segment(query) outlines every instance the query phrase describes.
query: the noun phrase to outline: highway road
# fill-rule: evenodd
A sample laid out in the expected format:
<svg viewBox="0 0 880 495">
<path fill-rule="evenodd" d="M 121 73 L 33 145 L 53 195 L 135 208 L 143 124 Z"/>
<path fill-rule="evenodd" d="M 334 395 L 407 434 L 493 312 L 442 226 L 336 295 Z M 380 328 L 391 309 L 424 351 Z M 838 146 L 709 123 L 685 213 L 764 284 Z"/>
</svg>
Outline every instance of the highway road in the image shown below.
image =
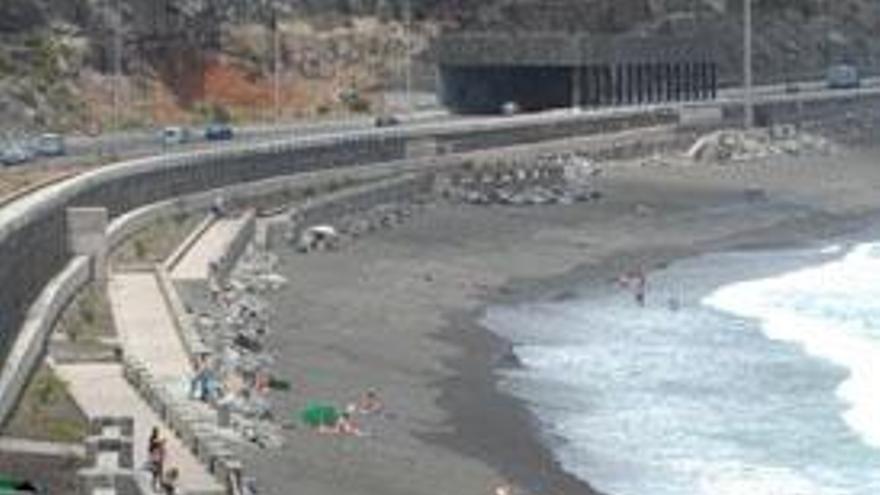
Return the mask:
<svg viewBox="0 0 880 495">
<path fill-rule="evenodd" d="M 193 128 L 193 142 L 163 147 L 157 130 L 144 130 L 109 134 L 97 137 L 71 136 L 66 138 L 67 156 L 34 160 L 24 165 L 57 166 L 97 163 L 112 159 L 133 158 L 158 154 L 252 144 L 280 139 L 301 138 L 344 134 L 361 135 L 373 133 L 390 134 L 406 129 L 431 128 L 451 128 L 464 123 L 492 126 L 517 123 L 523 120 L 550 118 L 572 113 L 572 109 L 563 109 L 513 116 L 454 116 L 443 110 L 421 110 L 408 116 L 402 115 L 400 126 L 376 128 L 373 116 L 353 116 L 349 118 L 314 122 L 285 123 L 277 126 L 265 124 L 236 127 L 234 140 L 228 141 L 206 141 L 201 134 L 202 130 Z M 825 81 L 801 81 L 792 83 L 758 86 L 753 89 L 755 103 L 802 101 L 880 95 L 880 78 L 867 78 L 862 80 L 862 87 L 853 89 L 827 89 Z M 575 113 L 600 116 L 620 112 L 653 109 L 707 108 L 743 104 L 744 88 L 727 88 L 719 91 L 716 99 L 703 101 L 669 102 L 596 108 L 574 109 Z M 793 86 L 798 90 L 791 92 Z"/>
</svg>

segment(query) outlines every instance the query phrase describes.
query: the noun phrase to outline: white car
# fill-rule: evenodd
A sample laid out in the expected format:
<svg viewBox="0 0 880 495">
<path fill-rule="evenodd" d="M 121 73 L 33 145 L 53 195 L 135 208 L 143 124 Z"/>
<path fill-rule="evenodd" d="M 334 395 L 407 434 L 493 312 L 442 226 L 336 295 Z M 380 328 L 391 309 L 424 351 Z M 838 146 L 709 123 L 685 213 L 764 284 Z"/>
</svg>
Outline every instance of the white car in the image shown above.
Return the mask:
<svg viewBox="0 0 880 495">
<path fill-rule="evenodd" d="M 42 156 L 61 156 L 65 154 L 66 150 L 64 138 L 60 134 L 50 133 L 44 133 L 34 140 L 33 146 L 36 153 Z"/>
<path fill-rule="evenodd" d="M 179 126 L 169 126 L 162 129 L 160 133 L 160 139 L 163 145 L 167 146 L 172 145 L 184 144 L 190 141 L 190 133 L 187 128 Z"/>
<path fill-rule="evenodd" d="M 829 68 L 827 72 L 827 87 L 830 89 L 851 89 L 860 87 L 861 83 L 859 72 L 855 66 L 848 64 L 839 64 Z"/>
<path fill-rule="evenodd" d="M 0 161 L 4 165 L 9 166 L 21 164 L 31 160 L 33 157 L 33 153 L 28 149 L 18 144 L 12 144 L 0 152 Z"/>
</svg>

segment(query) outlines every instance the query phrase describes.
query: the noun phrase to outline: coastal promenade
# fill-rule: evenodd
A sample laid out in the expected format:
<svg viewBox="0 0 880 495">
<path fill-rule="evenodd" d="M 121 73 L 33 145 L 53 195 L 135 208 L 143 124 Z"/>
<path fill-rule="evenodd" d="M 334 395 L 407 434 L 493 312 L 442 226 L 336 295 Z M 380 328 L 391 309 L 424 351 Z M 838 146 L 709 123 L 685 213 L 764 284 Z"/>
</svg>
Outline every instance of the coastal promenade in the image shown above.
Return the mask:
<svg viewBox="0 0 880 495">
<path fill-rule="evenodd" d="M 237 234 L 248 220 L 246 216 L 242 215 L 237 217 L 223 218 L 213 222 L 194 244 L 189 247 L 177 263 L 172 267 L 171 276 L 176 280 L 208 280 L 210 272 L 210 262 L 220 260 Z"/>
<path fill-rule="evenodd" d="M 126 354 L 143 362 L 157 380 L 185 380 L 193 374 L 193 370 L 175 327 L 174 320 L 168 309 L 155 274 L 151 272 L 114 273 L 110 279 L 108 291 L 114 318 Z"/>
<path fill-rule="evenodd" d="M 143 468 L 147 461 L 147 446 L 150 433 L 153 427 L 159 427 L 167 441 L 166 445 L 167 455 L 166 468 L 176 467 L 180 472 L 180 489 L 182 494 L 190 495 L 215 494 L 225 493 L 223 489 L 178 438 L 169 432 L 164 426 L 162 420 L 123 378 L 122 367 L 116 364 L 77 364 L 56 366 L 57 373 L 68 383 L 71 393 L 87 417 L 118 416 L 134 417 L 134 464 L 138 474 L 138 480 L 144 487 L 149 485 L 149 475 Z"/>
<path fill-rule="evenodd" d="M 107 288 L 112 313 L 125 355 L 143 363 L 153 379 L 171 393 L 175 401 L 186 402 L 189 408 L 206 417 L 214 414 L 207 405 L 188 399 L 188 385 L 194 371 L 156 274 L 152 271 L 112 272 Z M 69 384 L 72 395 L 88 417 L 127 416 L 134 418 L 135 466 L 139 469 L 146 465 L 148 436 L 153 427 L 159 427 L 167 441 L 167 468 L 176 467 L 180 472 L 180 492 L 189 495 L 204 495 L 226 493 L 223 488 L 180 439 L 173 434 L 163 420 L 128 383 L 123 374 L 123 367 L 117 364 L 90 363 L 56 366 L 58 373 Z M 195 240 L 177 266 L 187 279 L 207 277 L 209 260 L 218 259 L 240 228 L 242 219 L 217 220 Z M 148 473 L 140 469 L 138 478 L 140 483 L 148 483 Z"/>
</svg>

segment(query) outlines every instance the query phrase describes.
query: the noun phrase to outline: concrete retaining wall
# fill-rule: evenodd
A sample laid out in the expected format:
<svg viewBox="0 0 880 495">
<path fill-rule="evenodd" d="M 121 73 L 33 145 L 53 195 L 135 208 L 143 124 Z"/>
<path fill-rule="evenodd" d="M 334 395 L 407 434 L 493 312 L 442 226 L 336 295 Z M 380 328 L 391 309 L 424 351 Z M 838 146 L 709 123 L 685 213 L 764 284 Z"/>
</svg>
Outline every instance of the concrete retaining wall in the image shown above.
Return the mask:
<svg viewBox="0 0 880 495">
<path fill-rule="evenodd" d="M 297 208 L 293 228 L 290 232 L 294 239 L 298 238 L 303 229 L 314 225 L 326 223 L 332 224 L 339 218 L 348 214 L 360 212 L 385 204 L 392 204 L 407 201 L 430 192 L 434 181 L 429 174 L 412 174 L 407 176 L 387 180 L 376 184 L 371 184 L 353 188 L 324 196 L 315 200 L 309 201 Z"/>
<path fill-rule="evenodd" d="M 30 309 L 14 343 L 0 370 L 0 419 L 8 417 L 14 407 L 21 392 L 24 388 L 44 352 L 48 337 L 60 314 L 72 298 L 90 279 L 90 259 L 85 256 L 77 256 L 54 278 L 48 284 Z M 6 291 L 12 291 L 10 286 Z"/>
<path fill-rule="evenodd" d="M 214 260 L 217 264 L 219 277 L 224 280 L 228 277 L 238 260 L 254 237 L 256 226 L 256 215 L 253 210 L 249 210 L 244 215 L 243 223 L 228 244 L 223 247 L 223 253 L 219 260 Z"/>
<path fill-rule="evenodd" d="M 316 136 L 293 141 L 284 141 L 139 159 L 104 167 L 49 186 L 0 208 L 0 282 L 17 290 L 0 291 L 0 360 L 7 355 L 27 310 L 50 279 L 64 268 L 71 256 L 66 247 L 65 208 L 69 206 L 101 206 L 107 208 L 112 220 L 141 206 L 171 200 L 186 195 L 305 172 L 401 160 L 406 158 L 408 141 L 435 140 L 437 152 L 475 150 L 561 137 L 602 132 L 611 127 L 675 121 L 677 115 L 669 110 L 653 108 L 584 115 L 525 116 L 504 120 L 446 123 L 399 128 L 376 129 L 334 136 Z M 130 232 L 110 232 L 114 243 Z M 139 212 L 145 222 L 151 214 Z"/>
</svg>

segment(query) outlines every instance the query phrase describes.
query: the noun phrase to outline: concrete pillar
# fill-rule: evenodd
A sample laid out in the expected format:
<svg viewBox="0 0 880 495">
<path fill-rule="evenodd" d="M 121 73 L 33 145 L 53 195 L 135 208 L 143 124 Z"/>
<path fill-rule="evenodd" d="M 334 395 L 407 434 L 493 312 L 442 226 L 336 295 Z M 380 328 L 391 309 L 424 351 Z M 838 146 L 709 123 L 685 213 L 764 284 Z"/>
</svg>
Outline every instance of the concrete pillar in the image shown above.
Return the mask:
<svg viewBox="0 0 880 495">
<path fill-rule="evenodd" d="M 629 104 L 633 103 L 635 100 L 634 87 L 635 77 L 634 64 L 626 63 L 626 103 Z"/>
<path fill-rule="evenodd" d="M 682 90 L 683 96 L 683 100 L 688 101 L 692 99 L 692 64 L 689 62 L 684 62 L 682 65 L 682 80 L 683 86 Z"/>
<path fill-rule="evenodd" d="M 666 62 L 664 69 L 664 77 L 665 97 L 665 101 L 672 101 L 674 96 L 673 87 L 672 80 L 673 82 L 672 64 Z"/>
<path fill-rule="evenodd" d="M 694 91 L 694 99 L 699 100 L 703 99 L 704 92 L 703 75 L 703 62 L 696 62 L 693 66 L 693 73 L 692 75 Z"/>
<path fill-rule="evenodd" d="M 107 262 L 108 249 L 106 235 L 108 223 L 108 212 L 106 208 L 96 207 L 75 207 L 67 209 L 68 250 L 75 255 L 85 255 L 90 257 L 92 275 L 95 281 L 101 284 L 105 283 L 108 275 Z"/>
<path fill-rule="evenodd" d="M 717 79 L 717 65 L 714 61 L 709 64 L 709 78 L 710 98 L 714 100 L 717 96 L 717 86 L 718 88 Z"/>
<path fill-rule="evenodd" d="M 682 88 L 681 79 L 681 64 L 676 62 L 673 66 L 673 101 L 681 101 L 681 93 Z"/>
<path fill-rule="evenodd" d="M 614 103 L 619 104 L 623 103 L 624 99 L 624 67 L 620 64 L 616 64 L 616 75 L 614 83 L 615 89 L 615 95 Z"/>
<path fill-rule="evenodd" d="M 705 61 L 701 64 L 702 66 L 701 76 L 702 82 L 702 99 L 709 99 L 711 96 L 710 64 L 711 63 Z"/>
</svg>

